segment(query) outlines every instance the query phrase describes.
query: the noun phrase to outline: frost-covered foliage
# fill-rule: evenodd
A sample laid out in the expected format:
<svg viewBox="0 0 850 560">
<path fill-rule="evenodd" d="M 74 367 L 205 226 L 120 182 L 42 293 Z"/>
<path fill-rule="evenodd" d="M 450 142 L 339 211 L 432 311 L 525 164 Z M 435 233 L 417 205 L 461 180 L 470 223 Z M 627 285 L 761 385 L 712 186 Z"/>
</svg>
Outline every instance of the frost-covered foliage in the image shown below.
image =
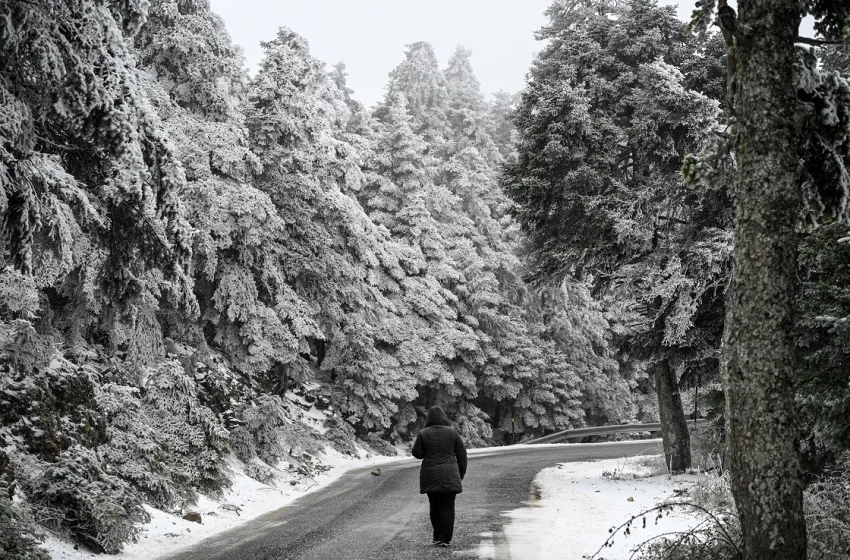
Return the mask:
<svg viewBox="0 0 850 560">
<path fill-rule="evenodd" d="M 9 560 L 49 560 L 49 554 L 39 547 L 37 538 L 33 534 L 32 524 L 27 526 L 20 511 L 6 496 L 0 496 L 0 547 L 4 552 L 4 559 Z"/>
<path fill-rule="evenodd" d="M 798 343 L 797 392 L 801 418 L 806 422 L 803 450 L 815 468 L 833 456 L 850 447 L 850 427 L 846 421 L 850 412 L 850 367 L 847 350 L 850 322 L 850 304 L 845 287 L 850 278 L 850 248 L 846 242 L 847 226 L 834 224 L 819 229 L 806 236 L 801 243 L 799 260 L 802 288 L 798 297 Z"/>
<path fill-rule="evenodd" d="M 75 445 L 62 452 L 55 462 L 39 465 L 23 463 L 21 468 L 31 471 L 38 467 L 42 470 L 36 475 L 23 477 L 22 488 L 35 511 L 35 515 L 39 522 L 58 531 L 69 534 L 76 540 L 98 552 L 119 553 L 124 543 L 135 539 L 141 530 L 139 525 L 149 520 L 140 495 L 126 482 L 117 476 L 104 471 L 95 453 L 81 446 Z"/>
<path fill-rule="evenodd" d="M 826 560 L 838 560 L 845 557 L 850 549 L 850 454 L 845 452 L 827 475 L 809 485 L 804 494 L 804 504 L 806 519 L 808 546 L 807 557 L 811 560 L 821 559 Z"/>
<path fill-rule="evenodd" d="M 247 463 L 257 457 L 271 467 L 277 467 L 280 462 L 306 453 L 315 454 L 322 448 L 318 438 L 304 425 L 294 420 L 288 405 L 280 397 L 273 395 L 263 395 L 255 402 L 245 407 L 241 414 L 242 426 L 233 431 L 235 435 L 238 431 L 241 446 L 237 451 L 241 459 Z"/>
<path fill-rule="evenodd" d="M 100 459 L 116 474 L 133 483 L 154 506 L 167 509 L 179 508 L 194 501 L 198 491 L 211 495 L 219 493 L 228 483 L 224 462 L 228 448 L 228 434 L 218 417 L 199 402 L 196 383 L 188 376 L 179 362 L 173 360 L 160 363 L 147 369 L 142 387 L 138 389 L 130 386 L 107 383 L 101 387 L 98 401 L 108 420 L 108 442 L 97 449 Z"/>
<path fill-rule="evenodd" d="M 4 371 L 0 379 L 0 408 L 3 412 L 0 438 L 9 462 L 3 476 L 9 488 L 20 488 L 35 521 L 71 536 L 96 550 L 118 552 L 125 541 L 135 538 L 139 524 L 147 519 L 140 495 L 126 482 L 109 472 L 109 467 L 101 462 L 94 450 L 108 439 L 107 419 L 97 404 L 98 379 L 97 368 L 72 362 L 56 353 L 56 346 L 51 339 L 36 332 L 28 323 L 21 322 L 1 328 L 0 365 Z"/>
<path fill-rule="evenodd" d="M 616 342 L 625 369 L 617 376 L 635 390 L 647 390 L 643 372 L 654 362 L 667 361 L 681 379 L 717 375 L 724 300 L 731 250 L 731 205 L 727 186 L 690 188 L 680 175 L 685 156 L 700 149 L 720 132 L 719 96 L 725 68 L 715 45 L 687 37 L 674 9 L 651 2 L 590 2 L 556 3 L 547 12 L 551 21 L 538 36 L 550 41 L 535 61 L 513 117 L 518 130 L 515 158 L 506 165 L 501 183 L 515 204 L 511 210 L 529 236 L 527 249 L 532 279 L 543 280 L 568 276 L 586 279 L 615 321 Z"/>
<path fill-rule="evenodd" d="M 59 319 L 73 336 L 83 328 L 105 326 L 109 332 L 133 327 L 135 302 L 149 294 L 191 313 L 195 308 L 186 267 L 190 251 L 190 232 L 176 193 L 185 183 L 184 171 L 156 115 L 144 95 L 127 40 L 146 21 L 146 3 L 99 4 L 88 0 L 64 0 L 45 3 L 16 2 L 7 4 L 0 30 L 0 74 L 16 77 L 4 80 L 0 94 L 3 127 L 0 131 L 0 208 L 4 213 L 4 263 L 25 274 L 33 275 L 40 288 L 53 290 L 66 301 Z M 104 314 L 103 322 L 81 319 L 80 311 Z"/>
<path fill-rule="evenodd" d="M 850 175 L 847 170 L 850 159 L 850 89 L 847 76 L 847 45 L 840 44 L 820 50 L 798 45 L 794 67 L 793 85 L 799 100 L 799 155 L 802 165 L 799 177 L 803 199 L 800 220 L 804 229 L 811 230 L 822 224 L 849 220 Z M 734 169 L 730 156 L 736 128 L 732 120 L 725 134 L 715 137 L 699 156 L 687 156 L 683 172 L 690 183 L 721 189 L 730 182 Z M 839 37 L 850 10 L 837 4 L 814 1 L 806 8 L 818 18 L 815 24 L 817 29 L 826 36 Z M 706 44 L 713 50 L 719 42 L 707 40 Z M 712 9 L 713 3 L 705 3 L 704 9 Z"/>
<path fill-rule="evenodd" d="M 370 111 L 353 99 L 340 64 L 329 74 L 302 37 L 285 28 L 263 45 L 266 53 L 255 78 L 248 78 L 240 52 L 207 0 L 0 2 L 0 260 L 0 443 L 12 466 L 1 474 L 20 490 L 21 508 L 0 502 L 0 517 L 15 521 L 1 538 L 25 558 L 35 550 L 24 513 L 98 551 L 118 552 L 147 518 L 142 503 L 177 512 L 202 493 L 216 494 L 228 486 L 228 453 L 233 450 L 251 476 L 271 481 L 283 461 L 295 462 L 328 444 L 351 454 L 361 444 L 386 453 L 414 436 L 429 405 L 442 404 L 471 445 L 497 442 L 515 419 L 517 431 L 524 434 L 633 417 L 632 382 L 619 376 L 602 311 L 581 285 L 560 282 L 545 295 L 524 283 L 518 250 L 522 237 L 498 183 L 499 168 L 512 155 L 512 97 L 501 93 L 489 104 L 473 74 L 470 51 L 459 48 L 443 70 L 428 43 L 414 43 L 392 74 L 386 100 Z M 329 418 L 324 436 L 305 427 L 291 391 L 323 400 Z"/>
<path fill-rule="evenodd" d="M 65 450 L 76 443 L 92 448 L 105 441 L 106 423 L 96 403 L 97 381 L 92 368 L 81 367 L 55 355 L 53 346 L 47 338 L 38 334 L 28 325 L 21 327 L 3 328 L 0 349 L 0 362 L 5 370 L 0 378 L 0 402 L 3 412 L 3 423 L 0 432 L 4 443 L 17 452 L 26 452 L 47 461 L 53 461 Z M 9 456 L 13 463 L 18 459 L 14 453 Z"/>
<path fill-rule="evenodd" d="M 13 503 L 16 487 L 12 470 L 6 452 L 0 451 L 0 549 L 4 554 L 4 558 L 8 560 L 49 560 L 49 555 L 38 547 L 39 536 L 32 520 L 20 506 Z"/>
<path fill-rule="evenodd" d="M 799 48 L 797 52 L 797 63 L 795 67 L 795 84 L 798 96 L 808 114 L 801 136 L 801 157 L 804 164 L 801 179 L 804 205 L 802 220 L 809 225 L 838 220 L 847 223 L 850 219 L 850 121 L 850 83 L 846 75 L 820 70 L 816 51 Z"/>
</svg>

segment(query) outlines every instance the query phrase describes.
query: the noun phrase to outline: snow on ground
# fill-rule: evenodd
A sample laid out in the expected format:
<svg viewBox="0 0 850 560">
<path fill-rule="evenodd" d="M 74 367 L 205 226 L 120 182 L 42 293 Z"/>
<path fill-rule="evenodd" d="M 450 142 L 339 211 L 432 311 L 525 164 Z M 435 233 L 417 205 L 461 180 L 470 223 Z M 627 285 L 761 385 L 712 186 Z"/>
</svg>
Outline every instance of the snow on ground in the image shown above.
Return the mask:
<svg viewBox="0 0 850 560">
<path fill-rule="evenodd" d="M 315 393 L 319 391 L 320 385 L 314 382 L 305 382 L 299 392 L 293 391 L 287 391 L 285 396 L 291 402 L 295 404 L 301 409 L 300 420 L 304 424 L 322 434 L 326 433 L 328 429 L 325 425 L 328 418 L 329 412 L 333 410 L 333 406 L 328 406 L 326 410 L 320 410 L 316 405 L 316 400 Z"/>
<path fill-rule="evenodd" d="M 326 486 L 339 478 L 349 469 L 376 465 L 397 460 L 402 457 L 367 456 L 364 451 L 358 459 L 347 457 L 329 448 L 320 458 L 323 464 L 332 468 L 328 471 L 318 475 L 313 479 L 291 479 L 294 485 L 284 476 L 273 486 L 263 484 L 245 475 L 238 461 L 231 462 L 233 484 L 220 501 L 201 496 L 192 511 L 202 514 L 202 525 L 145 505 L 152 518 L 136 543 L 128 544 L 122 553 L 108 557 L 117 560 L 152 560 L 249 521 L 263 514 L 280 508 L 309 493 Z M 81 549 L 75 551 L 73 543 L 51 537 L 41 544 L 49 553 L 52 560 L 102 560 L 105 556 L 92 553 Z"/>
<path fill-rule="evenodd" d="M 523 508 L 504 513 L 510 520 L 505 529 L 512 560 L 581 560 L 595 553 L 609 536 L 608 530 L 625 522 L 632 516 L 667 501 L 676 491 L 692 484 L 696 476 L 647 476 L 648 469 L 637 457 L 588 462 L 566 463 L 541 471 L 534 480 L 539 494 Z M 332 483 L 350 469 L 378 465 L 403 459 L 409 452 L 401 448 L 397 457 L 370 456 L 361 450 L 361 458 L 347 457 L 329 448 L 319 459 L 331 469 L 311 479 L 290 479 L 284 476 L 272 487 L 245 476 L 238 461 L 231 461 L 233 485 L 220 501 L 201 496 L 197 505 L 190 510 L 202 514 L 202 525 L 148 506 L 151 519 L 136 543 L 128 544 L 122 553 L 109 557 L 118 560 L 150 560 L 166 555 L 291 503 L 300 497 Z M 636 524 L 630 537 L 615 536 L 614 547 L 604 549 L 605 560 L 627 560 L 636 545 L 658 534 L 688 529 L 698 521 L 696 517 L 677 510 L 655 524 L 654 515 L 648 516 L 646 530 Z M 42 545 L 54 560 L 102 560 L 104 556 L 74 549 L 73 543 L 50 537 Z M 494 542 L 495 535 L 486 532 L 475 554 L 481 558 L 495 558 L 503 544 Z M 485 455 L 504 449 L 504 447 L 470 449 L 470 455 Z M 564 444 L 549 444 L 570 447 L 596 444 Z M 532 447 L 517 445 L 512 448 Z"/>
<path fill-rule="evenodd" d="M 663 475 L 649 476 L 650 469 L 644 466 L 646 459 L 629 458 L 588 462 L 566 463 L 541 471 L 535 479 L 538 494 L 523 508 L 504 513 L 510 520 L 505 529 L 511 558 L 515 560 L 580 560 L 591 557 L 602 547 L 609 535 L 609 529 L 618 527 L 633 516 L 669 501 L 696 481 L 696 475 Z M 686 530 L 700 522 L 694 515 L 677 508 L 657 522 L 655 513 L 647 515 L 645 530 L 640 519 L 632 526 L 631 535 L 616 534 L 613 538 L 613 547 L 606 547 L 599 555 L 607 560 L 628 560 L 637 545 L 660 534 Z M 482 558 L 493 558 L 497 547 L 483 534 L 484 540 L 477 553 Z"/>
</svg>

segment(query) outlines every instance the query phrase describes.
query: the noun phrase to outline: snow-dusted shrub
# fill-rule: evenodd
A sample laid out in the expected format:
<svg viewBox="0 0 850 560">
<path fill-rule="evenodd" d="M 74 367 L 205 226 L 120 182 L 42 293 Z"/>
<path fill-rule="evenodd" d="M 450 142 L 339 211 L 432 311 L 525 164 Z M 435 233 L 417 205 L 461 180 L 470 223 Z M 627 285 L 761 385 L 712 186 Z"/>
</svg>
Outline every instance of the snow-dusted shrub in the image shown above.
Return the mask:
<svg viewBox="0 0 850 560">
<path fill-rule="evenodd" d="M 109 420 L 109 441 L 98 450 L 101 459 L 120 476 L 139 488 L 154 505 L 165 508 L 180 507 L 195 500 L 197 491 L 215 495 L 229 484 L 224 458 L 228 450 L 228 433 L 216 415 L 199 402 L 196 384 L 185 372 L 178 361 L 165 361 L 147 370 L 148 376 L 143 390 L 109 383 L 101 388 L 99 400 Z"/>
<path fill-rule="evenodd" d="M 720 516 L 729 517 L 737 515 L 728 472 L 714 474 L 710 473 L 700 476 L 691 491 L 691 501 L 696 504 Z"/>
<path fill-rule="evenodd" d="M 388 442 L 380 437 L 379 433 L 371 432 L 365 436 L 364 441 L 376 452 L 381 455 L 390 456 L 397 455 L 397 450 Z"/>
<path fill-rule="evenodd" d="M 236 456 L 238 458 L 247 464 L 257 457 L 256 445 L 252 434 L 243 426 L 239 426 L 230 431 L 230 438 L 231 448 Z"/>
<path fill-rule="evenodd" d="M 95 394 L 96 382 L 92 368 L 76 366 L 55 353 L 49 339 L 38 334 L 28 324 L 17 330 L 17 335 L 5 345 L 0 340 L 0 368 L 4 361 L 9 369 L 0 376 L 0 407 L 2 422 L 0 435 L 8 434 L 16 447 L 47 461 L 54 461 L 63 450 L 76 443 L 89 447 L 94 447 L 104 441 L 106 436 L 105 421 L 96 403 Z M 2 335 L 9 336 L 9 331 L 4 329 Z"/>
<path fill-rule="evenodd" d="M 488 416 L 475 406 L 467 402 L 460 402 L 456 405 L 457 411 L 450 416 L 455 420 L 458 433 L 462 436 L 467 447 L 479 447 L 487 445 L 488 440 L 493 436 Z"/>
<path fill-rule="evenodd" d="M 116 553 L 121 551 L 125 543 L 135 540 L 140 530 L 139 525 L 149 521 L 149 516 L 143 506 L 142 498 L 127 482 L 103 470 L 94 452 L 76 444 L 63 452 L 55 463 L 28 462 L 24 470 L 29 471 L 22 476 L 22 487 L 34 509 L 37 521 L 58 531 L 69 533 L 75 540 L 99 552 Z M 44 469 L 40 472 L 35 472 L 39 467 Z"/>
<path fill-rule="evenodd" d="M 35 315 L 39 307 L 39 298 L 34 279 L 11 269 L 7 269 L 0 272 L 0 312 L 5 316 L 22 318 L 26 319 L 31 318 Z"/>
<path fill-rule="evenodd" d="M 740 528 L 728 473 L 718 471 L 701 475 L 690 491 L 688 502 L 681 507 L 705 520 L 690 531 L 667 533 L 660 538 L 641 544 L 643 552 L 639 558 L 646 560 L 744 560 L 740 552 L 743 548 Z M 656 523 L 663 523 L 663 517 L 657 517 Z"/>
<path fill-rule="evenodd" d="M 0 549 L 3 553 L 3 560 L 49 560 L 49 555 L 43 550 L 38 547 L 38 541 L 33 533 L 32 528 L 25 520 L 20 510 L 14 506 L 8 496 L 3 493 L 0 497 Z M 0 492 L 6 489 L 0 487 Z"/>
<path fill-rule="evenodd" d="M 837 466 L 831 475 L 811 484 L 804 493 L 804 503 L 808 541 L 808 559 L 813 560 L 833 560 L 846 559 L 850 553 L 850 453 L 845 453 L 839 461 Z"/>
<path fill-rule="evenodd" d="M 241 416 L 244 425 L 236 430 L 238 443 L 234 448 L 238 458 L 248 466 L 258 458 L 271 467 L 275 467 L 283 460 L 289 460 L 306 452 L 314 455 L 322 450 L 321 436 L 300 422 L 293 420 L 288 407 L 279 396 L 266 394 L 258 397 L 254 403 L 243 408 Z M 253 476 L 249 471 L 245 473 Z"/>
<path fill-rule="evenodd" d="M 357 456 L 357 448 L 355 443 L 357 438 L 355 430 L 349 423 L 336 416 L 330 416 L 326 421 L 326 425 L 328 429 L 324 434 L 325 439 L 330 443 L 332 447 L 341 453 L 352 456 Z"/>
<path fill-rule="evenodd" d="M 4 560 L 49 560 L 49 555 L 38 547 L 38 539 L 33 528 L 31 521 L 21 510 L 12 503 L 14 488 L 12 473 L 9 464 L 8 458 L 4 452 L 0 450 L 0 551 L 2 551 Z"/>
<path fill-rule="evenodd" d="M 39 335 L 28 321 L 20 320 L 13 323 L 9 335 L 12 341 L 5 349 L 12 366 L 19 373 L 33 373 L 47 367 L 56 351 L 51 338 Z"/>
<path fill-rule="evenodd" d="M 270 484 L 273 480 L 275 476 L 275 470 L 270 467 L 258 457 L 253 435 L 243 426 L 239 426 L 230 432 L 230 437 L 231 447 L 235 454 L 244 464 L 244 471 L 246 475 L 265 484 Z"/>
<path fill-rule="evenodd" d="M 724 446 L 721 428 L 715 423 L 701 425 L 689 425 L 692 462 L 694 467 L 703 470 L 711 470 L 722 469 L 724 456 Z"/>
<path fill-rule="evenodd" d="M 725 527 L 721 530 L 717 525 L 702 525 L 698 530 L 669 534 L 653 542 L 643 544 L 644 550 L 637 558 L 644 560 L 744 560 L 740 552 L 741 548 L 739 532 L 725 533 L 729 528 Z"/>
<path fill-rule="evenodd" d="M 709 475 L 701 477 L 691 491 L 691 503 L 704 510 L 698 514 L 710 516 L 710 523 L 703 524 L 698 530 L 669 534 L 665 539 L 652 543 L 647 543 L 646 551 L 640 558 L 647 560 L 743 560 L 740 526 L 727 472 L 722 475 Z M 804 505 L 808 546 L 807 559 L 812 560 L 842 560 L 847 558 L 850 551 L 850 452 L 840 458 L 830 475 L 810 484 L 804 492 Z"/>
</svg>

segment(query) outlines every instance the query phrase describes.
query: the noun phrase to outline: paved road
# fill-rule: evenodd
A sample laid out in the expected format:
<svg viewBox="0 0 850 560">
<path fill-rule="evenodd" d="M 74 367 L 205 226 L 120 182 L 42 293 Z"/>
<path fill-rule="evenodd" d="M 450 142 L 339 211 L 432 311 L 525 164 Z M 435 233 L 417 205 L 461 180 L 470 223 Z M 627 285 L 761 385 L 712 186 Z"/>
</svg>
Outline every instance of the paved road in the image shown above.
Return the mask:
<svg viewBox="0 0 850 560">
<path fill-rule="evenodd" d="M 289 506 L 267 514 L 234 529 L 213 537 L 170 557 L 175 560 L 380 560 L 454 558 L 460 553 L 471 556 L 487 534 L 487 540 L 495 543 L 498 559 L 510 559 L 505 541 L 502 512 L 518 508 L 530 498 L 533 477 L 542 469 L 559 463 L 621 457 L 660 452 L 660 444 L 655 441 L 584 445 L 542 445 L 524 448 L 506 448 L 471 455 L 463 493 L 457 497 L 457 519 L 452 547 L 448 549 L 432 548 L 427 496 L 418 494 L 418 461 L 409 459 L 381 465 L 382 476 L 370 475 L 371 468 L 353 470 L 325 489 L 306 495 Z"/>
</svg>

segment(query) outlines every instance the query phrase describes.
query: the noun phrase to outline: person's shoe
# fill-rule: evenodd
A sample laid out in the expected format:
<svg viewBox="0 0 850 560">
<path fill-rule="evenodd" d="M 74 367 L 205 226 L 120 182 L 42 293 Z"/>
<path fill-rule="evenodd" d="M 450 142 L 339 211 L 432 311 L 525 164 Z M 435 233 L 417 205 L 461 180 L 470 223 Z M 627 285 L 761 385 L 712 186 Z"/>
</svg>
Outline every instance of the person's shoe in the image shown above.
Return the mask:
<svg viewBox="0 0 850 560">
<path fill-rule="evenodd" d="M 445 548 L 450 547 L 450 543 L 444 542 L 440 542 L 439 541 L 438 546 L 443 547 Z"/>
<path fill-rule="evenodd" d="M 437 546 L 439 546 L 443 544 L 441 541 L 435 540 L 432 543 L 432 545 Z"/>
</svg>

